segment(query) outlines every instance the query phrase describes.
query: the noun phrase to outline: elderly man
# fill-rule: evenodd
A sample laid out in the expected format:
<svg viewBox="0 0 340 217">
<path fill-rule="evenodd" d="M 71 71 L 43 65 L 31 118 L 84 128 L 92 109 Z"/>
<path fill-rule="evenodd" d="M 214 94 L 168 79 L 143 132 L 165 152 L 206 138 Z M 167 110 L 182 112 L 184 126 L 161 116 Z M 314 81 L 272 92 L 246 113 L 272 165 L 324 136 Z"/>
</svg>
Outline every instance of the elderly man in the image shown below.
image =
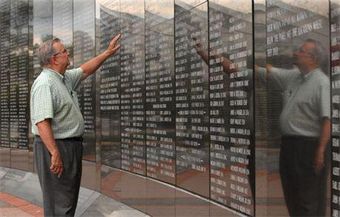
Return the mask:
<svg viewBox="0 0 340 217">
<path fill-rule="evenodd" d="M 112 39 L 107 49 L 102 53 L 83 64 L 79 68 L 71 70 L 66 70 L 69 65 L 69 54 L 60 40 L 58 39 L 49 40 L 42 44 L 38 51 L 38 55 L 43 69 L 41 73 L 34 82 L 31 89 L 31 102 L 30 106 L 31 112 L 32 131 L 35 136 L 34 141 L 34 148 L 35 162 L 39 179 L 43 194 L 44 210 L 45 216 L 74 216 L 77 204 L 80 185 L 82 164 L 82 136 L 84 132 L 84 121 L 79 108 L 76 90 L 81 81 L 85 79 L 96 71 L 106 59 L 116 53 L 120 46 L 118 42 L 120 34 Z"/>
<path fill-rule="evenodd" d="M 267 80 L 276 83 L 283 93 L 283 109 L 280 116 L 280 125 L 282 136 L 282 140 L 280 156 L 280 172 L 284 195 L 290 216 L 324 216 L 325 212 L 327 177 L 327 164 L 329 160 L 329 156 L 328 145 L 330 137 L 330 88 L 329 79 L 319 67 L 325 54 L 324 50 L 319 41 L 308 39 L 304 43 L 294 54 L 296 68 L 291 70 L 275 68 L 267 64 L 267 71 L 263 68 L 257 68 L 258 74 L 263 81 Z"/>
</svg>

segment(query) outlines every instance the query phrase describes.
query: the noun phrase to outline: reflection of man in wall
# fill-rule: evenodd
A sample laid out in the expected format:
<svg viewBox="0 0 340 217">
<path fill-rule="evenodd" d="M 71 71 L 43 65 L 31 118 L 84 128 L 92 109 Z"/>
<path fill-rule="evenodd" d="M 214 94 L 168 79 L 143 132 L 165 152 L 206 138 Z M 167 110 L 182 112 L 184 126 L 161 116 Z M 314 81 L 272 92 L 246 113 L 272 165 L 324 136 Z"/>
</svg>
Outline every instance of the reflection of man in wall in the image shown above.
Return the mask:
<svg viewBox="0 0 340 217">
<path fill-rule="evenodd" d="M 216 54 L 216 50 L 210 50 L 210 58 L 208 53 L 201 43 L 200 43 L 198 39 L 194 38 L 193 37 L 194 43 L 194 47 L 198 55 L 203 59 L 208 66 L 209 64 L 209 57 L 211 61 L 212 59 L 219 60 L 219 66 L 221 66 L 222 71 L 227 74 L 234 73 L 238 72 L 239 70 L 236 65 L 232 61 L 228 59 L 228 54 Z M 247 86 L 237 88 L 247 92 L 247 96 L 248 108 L 252 108 L 253 103 L 251 95 L 253 94 L 249 93 L 252 91 L 251 87 Z M 253 201 L 254 200 L 255 192 L 255 180 L 254 173 L 252 173 L 252 174 L 249 178 L 249 183 L 250 187 Z M 244 127 L 248 127 L 252 129 L 253 117 L 249 115 L 244 119 L 246 123 Z M 254 165 L 254 154 L 251 154 L 246 157 L 250 160 L 248 166 L 249 168 Z M 252 58 L 247 58 L 247 67 L 251 67 L 253 66 L 252 62 Z M 248 73 L 250 77 L 247 77 L 247 81 L 251 79 L 252 73 Z M 229 90 L 224 90 L 227 91 Z"/>
<path fill-rule="evenodd" d="M 43 194 L 44 212 L 45 216 L 74 216 L 77 204 L 80 185 L 82 163 L 82 136 L 84 132 L 84 121 L 78 105 L 78 101 L 75 90 L 80 82 L 95 72 L 106 59 L 116 53 L 120 46 L 117 42 L 120 36 L 118 35 L 113 38 L 108 47 L 104 52 L 91 59 L 76 69 L 70 70 L 66 70 L 69 64 L 69 54 L 59 39 L 50 40 L 42 44 L 38 50 L 38 54 L 43 70 L 32 85 L 31 92 L 31 111 L 32 131 L 35 136 L 34 143 L 34 150 L 35 162 L 39 179 Z"/>
<path fill-rule="evenodd" d="M 308 39 L 304 43 L 294 54 L 295 64 L 297 68 L 291 70 L 275 68 L 267 64 L 267 71 L 263 68 L 257 68 L 258 74 L 263 81 L 267 80 L 275 83 L 281 90 L 283 94 L 283 108 L 280 117 L 280 123 L 282 138 L 280 157 L 280 172 L 284 195 L 290 216 L 325 216 L 326 200 L 327 172 L 325 164 L 328 164 L 328 144 L 330 137 L 330 90 L 329 79 L 319 67 L 325 54 L 324 50 L 319 41 Z"/>
</svg>

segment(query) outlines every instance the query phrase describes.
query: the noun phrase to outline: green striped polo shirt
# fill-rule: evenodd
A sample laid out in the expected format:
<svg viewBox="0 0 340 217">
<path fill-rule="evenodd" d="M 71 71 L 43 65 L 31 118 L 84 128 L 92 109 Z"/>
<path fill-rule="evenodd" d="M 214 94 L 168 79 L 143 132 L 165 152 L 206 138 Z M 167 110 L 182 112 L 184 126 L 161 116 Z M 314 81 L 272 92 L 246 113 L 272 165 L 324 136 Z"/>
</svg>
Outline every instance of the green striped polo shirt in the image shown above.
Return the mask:
<svg viewBox="0 0 340 217">
<path fill-rule="evenodd" d="M 64 75 L 63 75 L 49 68 L 44 68 L 41 73 L 34 82 L 31 89 L 30 103 L 30 107 L 32 127 L 32 133 L 35 135 L 40 135 L 36 124 L 46 119 L 51 119 L 51 124 L 55 140 L 56 139 L 60 139 L 83 136 L 84 130 L 84 120 L 79 107 L 76 89 L 80 83 L 83 72 L 81 68 L 66 71 Z"/>
</svg>

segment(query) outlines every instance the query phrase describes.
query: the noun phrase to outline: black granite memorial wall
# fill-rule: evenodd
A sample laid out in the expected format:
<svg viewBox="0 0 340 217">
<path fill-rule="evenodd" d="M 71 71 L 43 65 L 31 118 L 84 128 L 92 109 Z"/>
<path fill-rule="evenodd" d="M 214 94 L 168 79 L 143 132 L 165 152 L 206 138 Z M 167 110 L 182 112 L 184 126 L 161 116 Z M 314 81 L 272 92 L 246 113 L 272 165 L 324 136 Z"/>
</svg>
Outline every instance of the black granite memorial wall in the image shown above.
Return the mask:
<svg viewBox="0 0 340 217">
<path fill-rule="evenodd" d="M 120 104 L 121 100 L 120 95 L 121 72 L 120 59 L 121 54 L 119 52 L 118 54 L 104 63 L 100 70 L 99 85 L 99 96 L 96 103 L 99 104 L 100 116 L 101 122 L 99 130 L 101 149 L 101 160 L 103 164 L 119 168 L 121 167 L 121 141 L 120 128 L 121 124 L 120 111 Z M 96 5 L 100 8 L 97 16 L 99 19 L 99 26 L 98 26 L 100 38 L 98 45 L 99 45 L 100 51 L 104 51 L 113 36 L 113 33 L 120 32 L 121 25 L 120 12 L 120 1 L 113 1 L 107 2 L 101 2 Z"/>
<path fill-rule="evenodd" d="M 175 170 L 176 166 L 175 162 L 175 116 L 175 91 L 174 54 L 174 5 L 172 0 L 162 1 L 147 1 L 145 5 L 145 65 L 146 101 L 145 105 L 146 125 L 146 155 L 147 176 L 169 183 L 175 184 Z"/>
<path fill-rule="evenodd" d="M 175 68 L 176 124 L 176 182 L 178 186 L 206 197 L 209 197 L 209 82 L 209 75 L 208 67 L 204 60 L 196 53 L 195 46 L 196 41 L 199 40 L 204 51 L 208 53 L 208 22 L 207 15 L 208 5 L 206 2 L 196 5 L 197 2 L 175 1 L 175 63 Z"/>
<path fill-rule="evenodd" d="M 0 21 L 1 29 L 4 29 L 1 33 L 1 39 L 0 37 L 1 42 L 0 46 L 1 48 L 0 52 L 1 58 L 1 63 L 0 68 L 1 78 L 0 83 L 1 81 L 1 114 L 0 112 L 1 118 L 1 147 L 10 147 L 9 137 L 10 122 L 10 118 L 9 95 L 10 80 L 9 73 L 9 68 L 10 62 L 9 55 L 10 48 L 9 44 L 10 34 L 10 1 L 0 1 L 0 13 L 1 17 Z"/>
<path fill-rule="evenodd" d="M 145 82 L 145 48 L 144 35 L 145 31 L 144 24 L 144 2 L 142 1 L 135 2 L 129 1 L 121 1 L 121 34 L 125 36 L 121 39 L 121 48 L 120 52 L 121 58 L 120 88 L 121 92 L 120 96 L 121 100 L 121 113 L 120 117 L 121 121 L 121 168 L 128 171 L 143 175 L 146 175 L 146 157 L 145 134 L 145 93 L 146 89 Z"/>
<path fill-rule="evenodd" d="M 95 2 L 93 1 L 74 0 L 73 3 L 73 54 L 74 67 L 80 67 L 80 65 L 95 55 Z M 96 152 L 96 105 L 96 75 L 91 75 L 90 77 L 82 82 L 78 90 L 79 105 L 83 115 L 85 124 L 85 133 L 83 138 L 84 154 L 84 160 L 95 161 L 96 156 L 95 152 Z"/>
<path fill-rule="evenodd" d="M 253 54 L 252 17 L 251 13 L 252 9 L 252 3 L 246 0 L 230 5 L 222 1 L 209 1 L 209 33 L 210 51 L 209 55 L 210 81 L 210 159 L 211 163 L 210 184 L 211 198 L 225 205 L 227 205 L 249 215 L 253 215 L 254 211 L 254 201 L 253 197 L 255 193 L 254 184 L 254 160 L 253 93 Z"/>
<path fill-rule="evenodd" d="M 261 86 L 254 72 L 254 64 L 264 66 L 268 63 L 278 67 L 293 68 L 293 52 L 307 38 L 319 39 L 332 57 L 321 66 L 330 77 L 332 84 L 332 146 L 331 195 L 332 216 L 339 216 L 340 193 L 339 146 L 339 68 L 339 20 L 340 2 L 336 0 L 324 1 L 302 0 L 237 0 L 135 0 L 0 0 L 0 144 L 1 166 L 5 155 L 10 157 L 20 149 L 28 152 L 32 143 L 29 115 L 29 94 L 30 86 L 41 70 L 38 59 L 32 52 L 44 41 L 56 37 L 61 39 L 69 53 L 71 62 L 70 68 L 77 67 L 95 55 L 105 50 L 112 37 L 118 33 L 122 34 L 120 51 L 115 56 L 107 60 L 98 71 L 83 82 L 78 90 L 79 104 L 85 120 L 84 148 L 84 159 L 98 166 L 113 168 L 173 186 L 190 193 L 198 198 L 202 197 L 214 204 L 248 216 L 263 215 L 272 216 L 287 215 L 281 188 L 278 167 L 280 138 L 279 117 L 282 107 L 281 94 L 274 85 Z M 173 215 L 184 213 L 183 207 L 195 207 L 194 200 L 174 200 L 179 196 L 168 192 L 175 210 L 168 210 Z M 110 191 L 109 195 L 114 197 L 117 192 L 110 184 L 108 172 L 102 172 L 103 182 L 95 180 L 99 187 Z M 255 213 L 255 204 L 260 209 L 264 206 L 269 207 L 273 205 L 280 208 Z M 141 196 L 158 197 L 156 193 L 148 194 L 145 186 L 141 185 Z M 212 207 L 204 215 L 216 215 Z M 156 204 L 164 204 L 162 200 L 152 200 Z M 255 175 L 255 157 L 258 168 Z M 139 203 L 129 198 L 128 202 Z"/>
</svg>

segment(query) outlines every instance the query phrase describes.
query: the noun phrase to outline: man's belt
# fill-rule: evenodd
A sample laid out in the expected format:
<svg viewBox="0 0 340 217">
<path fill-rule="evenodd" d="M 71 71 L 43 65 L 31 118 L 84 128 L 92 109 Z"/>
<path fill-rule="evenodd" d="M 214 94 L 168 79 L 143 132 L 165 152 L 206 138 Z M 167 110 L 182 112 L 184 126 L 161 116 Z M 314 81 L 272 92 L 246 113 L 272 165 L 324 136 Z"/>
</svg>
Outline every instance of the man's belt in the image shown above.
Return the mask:
<svg viewBox="0 0 340 217">
<path fill-rule="evenodd" d="M 82 142 L 83 140 L 84 139 L 80 136 L 81 137 L 74 137 L 59 139 L 54 139 L 56 140 L 65 141 L 69 141 Z M 41 137 L 39 135 L 35 135 L 35 137 L 41 140 Z"/>
<path fill-rule="evenodd" d="M 283 135 L 282 137 L 282 141 L 317 141 L 320 139 L 317 137 L 310 137 L 306 136 L 292 135 Z"/>
</svg>

